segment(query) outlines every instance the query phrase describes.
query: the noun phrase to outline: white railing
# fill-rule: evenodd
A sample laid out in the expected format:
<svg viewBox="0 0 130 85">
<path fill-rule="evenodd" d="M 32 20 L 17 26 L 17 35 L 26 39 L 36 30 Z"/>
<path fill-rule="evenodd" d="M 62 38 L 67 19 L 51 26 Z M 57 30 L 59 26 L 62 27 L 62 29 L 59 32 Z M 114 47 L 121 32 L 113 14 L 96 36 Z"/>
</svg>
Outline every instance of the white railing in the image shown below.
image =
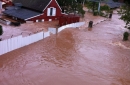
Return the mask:
<svg viewBox="0 0 130 85">
<path fill-rule="evenodd" d="M 26 37 L 22 37 L 22 35 L 5 40 L 1 41 L 0 42 L 0 55 L 1 55 L 14 50 L 25 46 L 33 43 L 43 39 L 51 35 L 50 34 L 49 32 L 40 32 Z"/>
<path fill-rule="evenodd" d="M 85 22 L 77 22 L 79 23 L 74 23 L 62 26 L 59 28 L 58 27 L 58 32 L 59 32 L 66 28 L 76 28 L 81 26 L 85 24 Z"/>
<path fill-rule="evenodd" d="M 40 32 L 26 37 L 22 37 L 22 35 L 5 40 L 1 41 L 0 42 L 0 55 L 2 55 L 9 52 L 25 46 L 33 43 L 43 39 L 50 36 L 50 32 L 54 34 L 56 34 L 56 28 L 48 28 L 48 32 Z M 71 27 L 72 28 L 80 27 L 81 26 L 85 24 L 85 22 L 79 22 L 77 23 L 69 24 L 58 28 L 58 32 L 62 31 L 63 29 Z"/>
</svg>

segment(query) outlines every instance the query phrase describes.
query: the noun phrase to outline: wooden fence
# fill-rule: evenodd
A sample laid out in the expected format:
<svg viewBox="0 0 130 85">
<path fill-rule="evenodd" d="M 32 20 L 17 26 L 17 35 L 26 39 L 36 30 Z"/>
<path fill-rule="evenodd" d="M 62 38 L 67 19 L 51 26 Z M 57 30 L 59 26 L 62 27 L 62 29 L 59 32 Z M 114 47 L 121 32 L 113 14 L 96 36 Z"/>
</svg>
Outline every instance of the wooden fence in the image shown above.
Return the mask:
<svg viewBox="0 0 130 85">
<path fill-rule="evenodd" d="M 54 34 L 56 34 L 56 28 L 48 28 L 48 32 L 41 32 L 34 34 L 31 35 L 26 37 L 22 37 L 22 35 L 5 40 L 1 41 L 0 42 L 0 55 L 2 55 L 6 53 L 10 52 L 17 49 L 28 45 L 43 39 L 50 36 L 50 32 Z M 79 27 L 85 24 L 85 22 L 77 22 L 79 23 L 74 23 L 59 27 L 57 31 L 59 32 L 66 28 L 70 28 L 70 27 L 74 28 Z"/>
</svg>

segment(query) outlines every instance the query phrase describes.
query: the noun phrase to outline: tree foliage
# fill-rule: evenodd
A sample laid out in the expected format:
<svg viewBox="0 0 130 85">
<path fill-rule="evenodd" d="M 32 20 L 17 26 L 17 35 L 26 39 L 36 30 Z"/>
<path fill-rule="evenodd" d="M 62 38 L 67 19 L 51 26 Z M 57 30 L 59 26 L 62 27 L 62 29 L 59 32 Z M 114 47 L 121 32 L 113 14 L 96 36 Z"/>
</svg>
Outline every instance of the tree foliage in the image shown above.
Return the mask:
<svg viewBox="0 0 130 85">
<path fill-rule="evenodd" d="M 130 1 L 128 0 L 126 0 L 126 4 L 122 6 L 118 12 L 121 16 L 120 19 L 124 21 L 125 23 L 126 21 L 126 28 L 130 28 Z"/>
<path fill-rule="evenodd" d="M 102 11 L 106 11 L 106 10 L 110 11 L 110 7 L 107 5 L 103 5 L 105 6 L 101 6 L 100 9 Z"/>
<path fill-rule="evenodd" d="M 102 16 L 102 15 L 106 17 L 110 11 L 110 7 L 107 4 L 102 6 L 100 5 L 100 3 L 106 3 L 112 0 L 87 0 L 88 2 L 87 2 L 87 8 L 91 9 L 93 12 L 97 12 L 97 9 L 99 13 L 98 14 L 100 14 Z M 114 1 L 114 0 L 113 0 Z M 95 4 L 94 3 L 95 3 Z M 94 6 L 95 5 L 95 6 Z"/>
<path fill-rule="evenodd" d="M 98 9 L 98 2 L 88 1 L 86 4 L 86 5 L 88 9 L 93 11 L 93 12 Z"/>
<path fill-rule="evenodd" d="M 110 12 L 110 7 L 108 5 L 104 5 L 100 7 L 100 16 L 107 17 L 108 17 L 108 16 Z"/>
<path fill-rule="evenodd" d="M 83 3 L 84 0 L 57 0 L 57 1 L 62 9 L 62 12 L 69 13 L 67 14 L 72 13 L 76 14 L 77 13 L 82 15 L 82 17 L 85 13 L 85 10 L 84 12 L 83 7 L 81 3 Z"/>
<path fill-rule="evenodd" d="M 93 11 L 93 13 L 97 12 L 98 9 L 100 5 L 98 4 L 102 2 L 107 2 L 107 0 L 88 0 L 86 3 L 86 5 L 88 9 Z M 104 8 L 106 7 L 101 7 Z"/>
</svg>

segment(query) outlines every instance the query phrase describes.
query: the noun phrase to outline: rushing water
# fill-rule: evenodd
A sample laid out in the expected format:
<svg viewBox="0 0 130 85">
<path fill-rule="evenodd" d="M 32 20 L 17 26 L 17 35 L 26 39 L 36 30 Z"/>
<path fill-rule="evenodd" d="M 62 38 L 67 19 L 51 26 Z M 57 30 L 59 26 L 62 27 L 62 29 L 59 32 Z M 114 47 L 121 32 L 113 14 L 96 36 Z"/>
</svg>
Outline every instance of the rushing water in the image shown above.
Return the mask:
<svg viewBox="0 0 130 85">
<path fill-rule="evenodd" d="M 56 35 L 52 35 L 49 37 L 36 43 L 30 45 L 19 49 L 1 56 L 0 59 L 0 85 L 130 85 L 130 41 L 124 42 L 122 40 L 122 35 L 124 31 L 123 27 L 124 23 L 123 22 L 118 20 L 118 16 L 117 15 L 113 15 L 114 18 L 110 21 L 101 22 L 101 23 L 93 27 L 91 31 L 87 29 L 83 30 L 79 30 L 78 28 L 74 29 L 69 28 L 64 30 L 58 34 Z"/>
</svg>

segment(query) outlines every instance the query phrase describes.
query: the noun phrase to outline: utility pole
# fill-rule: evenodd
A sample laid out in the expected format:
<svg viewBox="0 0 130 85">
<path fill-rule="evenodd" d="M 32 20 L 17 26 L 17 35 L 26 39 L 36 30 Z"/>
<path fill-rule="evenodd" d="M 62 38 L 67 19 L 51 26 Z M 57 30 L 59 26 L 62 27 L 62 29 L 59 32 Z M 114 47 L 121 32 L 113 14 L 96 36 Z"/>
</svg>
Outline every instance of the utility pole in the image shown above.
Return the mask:
<svg viewBox="0 0 130 85">
<path fill-rule="evenodd" d="M 101 0 L 99 0 L 98 11 L 100 14 L 100 6 Z"/>
</svg>

